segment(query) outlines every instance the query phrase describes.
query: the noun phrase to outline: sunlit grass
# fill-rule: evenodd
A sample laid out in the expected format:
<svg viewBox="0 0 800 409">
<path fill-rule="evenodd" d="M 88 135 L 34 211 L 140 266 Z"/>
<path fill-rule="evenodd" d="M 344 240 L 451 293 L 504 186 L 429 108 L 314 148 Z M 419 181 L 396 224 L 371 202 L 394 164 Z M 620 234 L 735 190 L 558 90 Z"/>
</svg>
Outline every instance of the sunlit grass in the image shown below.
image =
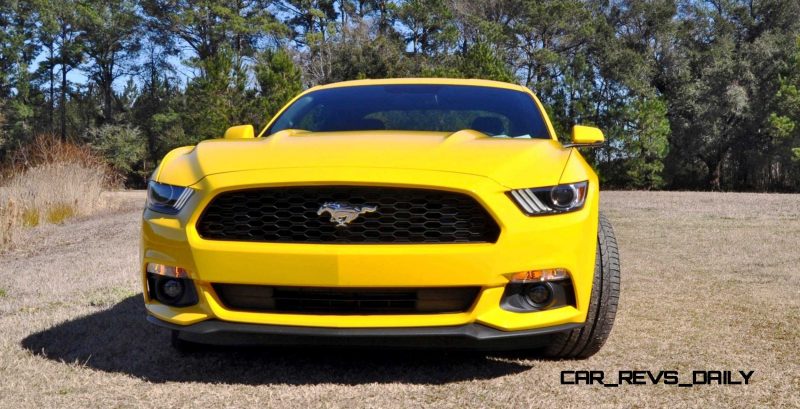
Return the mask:
<svg viewBox="0 0 800 409">
<path fill-rule="evenodd" d="M 64 203 L 57 203 L 47 210 L 47 221 L 52 224 L 62 224 L 65 220 L 75 216 L 75 211 L 74 207 Z"/>
<path fill-rule="evenodd" d="M 62 224 L 75 216 L 91 214 L 105 206 L 100 194 L 109 183 L 111 176 L 109 168 L 88 150 L 57 139 L 39 137 L 24 154 L 25 166 L 11 166 L 1 169 L 5 181 L 0 187 L 0 250 L 12 247 L 23 231 L 46 223 L 53 224 Z"/>
<path fill-rule="evenodd" d="M 12 241 L 14 233 L 16 230 L 19 223 L 19 208 L 15 205 L 13 201 L 3 199 L 2 195 L 0 195 L 0 249 L 8 246 Z"/>
<path fill-rule="evenodd" d="M 40 219 L 40 213 L 38 209 L 34 207 L 35 208 L 27 208 L 23 211 L 22 216 L 22 225 L 25 227 L 35 227 L 39 225 Z"/>
</svg>

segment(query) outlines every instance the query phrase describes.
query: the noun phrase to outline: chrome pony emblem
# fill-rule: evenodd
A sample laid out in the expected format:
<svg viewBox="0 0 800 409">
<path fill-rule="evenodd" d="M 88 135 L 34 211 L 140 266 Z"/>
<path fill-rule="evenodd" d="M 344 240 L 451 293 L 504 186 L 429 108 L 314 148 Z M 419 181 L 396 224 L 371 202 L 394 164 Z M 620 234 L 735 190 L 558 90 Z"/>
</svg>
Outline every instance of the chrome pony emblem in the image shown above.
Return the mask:
<svg viewBox="0 0 800 409">
<path fill-rule="evenodd" d="M 317 214 L 321 216 L 325 213 L 330 213 L 330 221 L 336 223 L 336 227 L 345 227 L 361 215 L 367 213 L 375 212 L 377 210 L 377 206 L 353 206 L 346 204 L 335 202 L 325 202 L 318 210 Z"/>
</svg>

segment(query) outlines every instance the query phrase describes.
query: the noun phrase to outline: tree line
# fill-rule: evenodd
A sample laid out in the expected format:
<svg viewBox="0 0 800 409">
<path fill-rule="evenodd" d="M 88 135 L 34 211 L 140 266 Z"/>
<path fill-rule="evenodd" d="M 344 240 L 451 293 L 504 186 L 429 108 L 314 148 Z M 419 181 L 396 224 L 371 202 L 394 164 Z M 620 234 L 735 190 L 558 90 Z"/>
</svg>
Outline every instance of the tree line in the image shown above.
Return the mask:
<svg viewBox="0 0 800 409">
<path fill-rule="evenodd" d="M 800 0 L 193 0 L 4 0 L 0 5 L 0 160 L 8 160 L 40 133 L 91 145 L 125 176 L 130 186 L 141 186 L 161 156 L 173 147 L 221 136 L 229 125 L 250 123 L 260 128 L 293 95 L 310 86 L 349 79 L 423 76 L 491 79 L 519 83 L 532 89 L 545 105 L 560 137 L 566 139 L 572 124 L 593 124 L 606 131 L 606 146 L 587 153 L 608 188 L 800 191 Z"/>
</svg>

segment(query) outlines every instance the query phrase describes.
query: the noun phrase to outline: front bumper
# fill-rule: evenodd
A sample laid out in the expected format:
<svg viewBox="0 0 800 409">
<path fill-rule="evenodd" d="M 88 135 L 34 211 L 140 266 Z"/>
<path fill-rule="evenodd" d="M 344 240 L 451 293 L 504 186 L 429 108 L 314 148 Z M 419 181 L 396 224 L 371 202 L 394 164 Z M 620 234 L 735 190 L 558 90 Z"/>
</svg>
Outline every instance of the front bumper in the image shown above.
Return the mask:
<svg viewBox="0 0 800 409">
<path fill-rule="evenodd" d="M 240 346 L 282 345 L 301 346 L 315 345 L 324 346 L 421 348 L 436 348 L 482 350 L 511 350 L 537 348 L 547 345 L 552 334 L 579 328 L 583 324 L 567 324 L 539 329 L 508 332 L 494 329 L 481 324 L 474 323 L 457 326 L 436 327 L 382 328 L 351 328 L 345 329 L 245 324 L 213 320 L 208 320 L 186 326 L 172 324 L 148 315 L 148 321 L 163 328 L 180 331 L 179 336 L 182 340 L 211 345 Z"/>
<path fill-rule="evenodd" d="M 146 307 L 151 316 L 169 324 L 183 327 L 207 321 L 278 326 L 342 329 L 459 327 L 475 324 L 501 331 L 524 331 L 584 323 L 587 312 L 595 261 L 598 197 L 596 179 L 591 181 L 586 204 L 582 210 L 562 215 L 526 217 L 506 195 L 507 188 L 485 177 L 445 172 L 395 169 L 366 170 L 353 168 L 310 169 L 275 169 L 210 175 L 193 186 L 197 191 L 180 215 L 168 216 L 145 210 L 142 230 L 142 281 L 145 282 L 145 265 L 150 262 L 183 267 L 189 271 L 200 300 L 196 306 L 179 308 L 169 307 L 150 299 L 144 290 Z M 474 196 L 500 224 L 501 233 L 497 243 L 383 245 L 263 243 L 214 241 L 202 239 L 194 227 L 203 209 L 216 194 L 229 190 L 257 187 L 312 184 L 398 186 L 458 191 Z M 474 305 L 466 312 L 419 315 L 322 315 L 236 311 L 225 308 L 212 288 L 211 283 L 253 284 L 324 287 L 423 287 L 478 286 L 482 289 Z M 538 312 L 520 313 L 501 309 L 500 302 L 506 284 L 515 272 L 554 267 L 566 268 L 571 272 L 577 305 Z"/>
</svg>

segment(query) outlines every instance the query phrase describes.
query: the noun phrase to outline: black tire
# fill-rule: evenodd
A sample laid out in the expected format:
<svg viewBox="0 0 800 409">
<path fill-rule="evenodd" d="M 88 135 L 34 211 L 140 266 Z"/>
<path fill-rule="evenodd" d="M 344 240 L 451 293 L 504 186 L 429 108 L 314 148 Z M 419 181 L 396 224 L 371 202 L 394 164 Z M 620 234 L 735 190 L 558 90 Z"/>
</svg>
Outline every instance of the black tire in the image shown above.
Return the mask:
<svg viewBox="0 0 800 409">
<path fill-rule="evenodd" d="M 599 218 L 597 253 L 591 297 L 585 326 L 570 331 L 554 335 L 550 345 L 544 349 L 544 355 L 551 358 L 562 359 L 586 359 L 599 351 L 609 336 L 613 325 L 618 305 L 620 290 L 620 266 L 618 250 L 616 239 L 610 223 L 602 213 Z"/>
</svg>

